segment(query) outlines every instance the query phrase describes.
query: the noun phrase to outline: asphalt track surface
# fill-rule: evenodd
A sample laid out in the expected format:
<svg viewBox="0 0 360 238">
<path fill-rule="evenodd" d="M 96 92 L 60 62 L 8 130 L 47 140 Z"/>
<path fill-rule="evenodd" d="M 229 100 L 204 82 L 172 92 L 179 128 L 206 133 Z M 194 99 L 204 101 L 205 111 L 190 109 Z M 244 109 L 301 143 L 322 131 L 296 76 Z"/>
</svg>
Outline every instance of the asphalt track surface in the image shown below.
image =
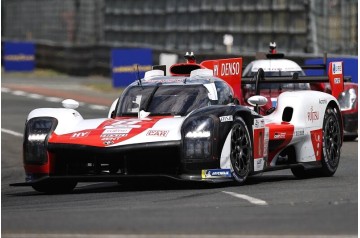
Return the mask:
<svg viewBox="0 0 360 238">
<path fill-rule="evenodd" d="M 178 182 L 163 180 L 147 180 L 135 181 L 132 186 L 114 183 L 80 183 L 72 194 L 50 195 L 35 192 L 29 187 L 9 187 L 10 183 L 25 181 L 22 165 L 22 134 L 26 116 L 32 109 L 40 107 L 61 107 L 61 98 L 76 97 L 84 102 L 78 110 L 84 118 L 107 117 L 107 109 L 116 95 L 99 93 L 82 87 L 82 79 L 67 80 L 65 84 L 52 80 L 3 79 L 1 98 L 2 113 L 1 154 L 1 228 L 2 237 L 170 237 L 299 237 L 303 236 L 318 237 L 357 237 L 358 227 L 358 141 L 344 142 L 340 164 L 335 176 L 300 180 L 295 178 L 288 170 L 266 173 L 249 178 L 248 183 L 244 186 L 237 186 L 231 183 L 221 184 L 213 184 Z"/>
</svg>

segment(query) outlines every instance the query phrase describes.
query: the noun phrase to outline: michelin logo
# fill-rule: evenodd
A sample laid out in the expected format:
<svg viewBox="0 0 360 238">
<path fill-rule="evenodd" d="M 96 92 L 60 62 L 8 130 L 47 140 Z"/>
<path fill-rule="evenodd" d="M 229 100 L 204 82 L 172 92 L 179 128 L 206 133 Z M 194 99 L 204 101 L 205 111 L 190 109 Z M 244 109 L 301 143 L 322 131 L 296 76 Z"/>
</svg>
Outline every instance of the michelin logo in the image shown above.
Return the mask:
<svg viewBox="0 0 360 238">
<path fill-rule="evenodd" d="M 231 170 L 229 169 L 213 169 L 211 170 L 202 170 L 202 178 L 218 178 L 231 177 Z"/>
</svg>

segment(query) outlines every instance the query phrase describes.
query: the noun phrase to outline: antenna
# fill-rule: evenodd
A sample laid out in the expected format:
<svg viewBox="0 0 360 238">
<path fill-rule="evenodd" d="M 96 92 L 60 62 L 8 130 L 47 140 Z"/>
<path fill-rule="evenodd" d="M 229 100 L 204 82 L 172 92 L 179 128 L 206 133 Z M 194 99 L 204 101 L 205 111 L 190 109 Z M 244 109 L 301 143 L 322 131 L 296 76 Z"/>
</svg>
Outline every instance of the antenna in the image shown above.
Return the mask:
<svg viewBox="0 0 360 238">
<path fill-rule="evenodd" d="M 137 63 L 136 67 L 137 75 L 138 85 L 140 85 L 143 90 L 143 88 L 142 83 L 140 77 L 139 70 L 139 66 Z"/>
</svg>

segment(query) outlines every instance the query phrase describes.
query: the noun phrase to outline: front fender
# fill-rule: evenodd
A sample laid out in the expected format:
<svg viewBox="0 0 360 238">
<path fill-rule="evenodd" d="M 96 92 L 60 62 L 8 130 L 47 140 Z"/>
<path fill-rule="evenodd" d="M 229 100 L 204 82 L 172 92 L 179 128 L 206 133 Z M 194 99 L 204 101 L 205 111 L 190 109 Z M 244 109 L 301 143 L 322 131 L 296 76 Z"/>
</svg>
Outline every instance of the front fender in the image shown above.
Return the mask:
<svg viewBox="0 0 360 238">
<path fill-rule="evenodd" d="M 58 124 L 54 132 L 59 135 L 87 129 L 95 128 L 107 119 L 96 119 L 84 120 L 80 113 L 73 109 L 59 108 L 38 108 L 40 109 L 35 109 L 28 114 L 27 121 L 33 118 L 40 117 L 52 117 L 57 119 Z"/>
<path fill-rule="evenodd" d="M 214 122 L 213 135 L 213 143 L 214 147 L 213 154 L 213 158 L 218 159 L 220 158 L 223 147 L 227 137 L 232 127 L 235 117 L 242 117 L 248 127 L 249 131 L 252 131 L 252 126 L 254 122 L 254 118 L 261 117 L 261 116 L 253 112 L 249 109 L 245 107 L 237 105 L 215 105 L 213 106 L 206 107 L 195 111 L 185 119 L 181 130 L 182 138 L 185 138 L 185 130 L 189 124 L 196 120 L 199 120 L 199 118 L 211 118 Z"/>
</svg>

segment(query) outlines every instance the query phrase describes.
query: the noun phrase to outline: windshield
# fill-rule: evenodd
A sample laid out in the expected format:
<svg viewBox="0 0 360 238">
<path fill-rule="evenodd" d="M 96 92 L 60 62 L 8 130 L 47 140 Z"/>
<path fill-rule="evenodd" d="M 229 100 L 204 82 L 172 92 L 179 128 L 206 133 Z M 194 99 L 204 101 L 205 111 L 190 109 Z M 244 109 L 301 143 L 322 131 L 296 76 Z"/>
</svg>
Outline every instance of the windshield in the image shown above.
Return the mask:
<svg viewBox="0 0 360 238">
<path fill-rule="evenodd" d="M 208 92 L 204 86 L 198 85 L 159 85 L 157 86 L 134 86 L 128 89 L 121 98 L 120 105 L 117 114 L 118 116 L 131 115 L 137 115 L 140 109 L 151 113 L 149 115 L 179 115 L 184 116 L 191 112 L 191 111 L 211 104 L 208 96 Z"/>
</svg>

